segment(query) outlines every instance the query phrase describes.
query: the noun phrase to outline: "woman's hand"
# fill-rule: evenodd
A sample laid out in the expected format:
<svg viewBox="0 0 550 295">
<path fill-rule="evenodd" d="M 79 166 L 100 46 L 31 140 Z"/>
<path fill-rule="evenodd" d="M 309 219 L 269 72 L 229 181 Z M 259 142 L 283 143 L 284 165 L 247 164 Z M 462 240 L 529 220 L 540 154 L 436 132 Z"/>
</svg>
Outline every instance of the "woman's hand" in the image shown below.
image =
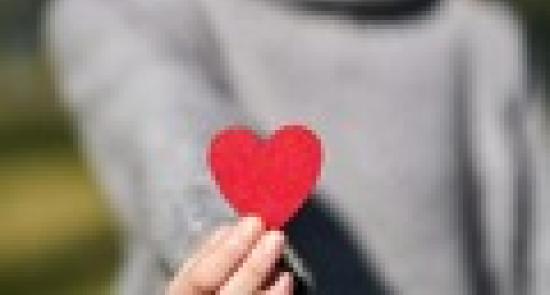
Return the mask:
<svg viewBox="0 0 550 295">
<path fill-rule="evenodd" d="M 291 295 L 293 282 L 290 273 L 277 274 L 275 282 L 266 287 L 266 281 L 273 275 L 275 264 L 282 254 L 284 245 L 284 235 L 278 231 L 265 231 L 259 218 L 247 217 L 242 219 L 234 226 L 222 226 L 209 237 L 192 257 L 184 265 L 177 276 L 170 284 L 167 295 L 201 295 L 205 294 L 236 295 L 260 294 L 267 295 Z"/>
</svg>

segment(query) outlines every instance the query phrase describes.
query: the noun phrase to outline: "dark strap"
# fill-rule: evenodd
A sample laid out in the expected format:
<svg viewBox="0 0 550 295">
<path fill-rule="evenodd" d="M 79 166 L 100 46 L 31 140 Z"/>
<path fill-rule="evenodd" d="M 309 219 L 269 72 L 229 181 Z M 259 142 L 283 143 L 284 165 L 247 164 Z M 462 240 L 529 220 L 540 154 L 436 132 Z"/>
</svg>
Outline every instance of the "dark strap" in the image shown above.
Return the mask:
<svg viewBox="0 0 550 295">
<path fill-rule="evenodd" d="M 361 253 L 352 238 L 352 234 L 346 225 L 333 210 L 319 200 L 318 196 L 313 196 L 291 223 L 287 227 L 285 231 L 289 237 L 290 243 L 294 249 L 303 261 L 307 270 L 312 276 L 313 286 L 298 282 L 295 294 L 316 294 L 323 295 L 344 294 L 348 295 L 361 294 L 377 295 L 390 294 L 387 287 L 383 285 L 382 281 L 375 272 L 373 261 Z"/>
</svg>

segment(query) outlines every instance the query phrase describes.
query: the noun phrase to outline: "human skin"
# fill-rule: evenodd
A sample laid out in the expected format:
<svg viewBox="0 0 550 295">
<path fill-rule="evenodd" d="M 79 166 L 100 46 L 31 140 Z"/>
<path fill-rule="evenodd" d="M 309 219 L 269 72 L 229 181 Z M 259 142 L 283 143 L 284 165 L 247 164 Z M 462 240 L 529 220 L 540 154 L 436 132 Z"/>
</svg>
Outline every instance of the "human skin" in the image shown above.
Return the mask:
<svg viewBox="0 0 550 295">
<path fill-rule="evenodd" d="M 282 255 L 284 244 L 284 234 L 279 231 L 267 231 L 259 218 L 253 217 L 243 217 L 235 225 L 222 225 L 213 233 L 198 247 L 193 256 L 189 258 L 169 285 L 167 291 L 167 295 L 201 295 L 205 294 L 236 295 L 258 294 L 267 295 L 292 295 L 293 281 L 291 274 L 286 272 L 276 274 L 275 264 Z M 266 281 L 272 277 L 276 277 L 275 281 L 266 287 Z"/>
</svg>

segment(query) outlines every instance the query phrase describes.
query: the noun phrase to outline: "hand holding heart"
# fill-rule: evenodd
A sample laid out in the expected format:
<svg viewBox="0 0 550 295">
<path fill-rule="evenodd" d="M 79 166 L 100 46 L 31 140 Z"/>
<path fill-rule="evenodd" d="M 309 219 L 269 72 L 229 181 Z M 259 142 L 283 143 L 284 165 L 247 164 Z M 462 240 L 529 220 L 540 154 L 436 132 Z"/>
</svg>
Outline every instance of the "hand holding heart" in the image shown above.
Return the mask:
<svg viewBox="0 0 550 295">
<path fill-rule="evenodd" d="M 221 191 L 223 196 L 235 209 L 240 216 L 257 216 L 261 218 L 243 217 L 237 225 L 220 227 L 196 252 L 187 262 L 168 288 L 167 295 L 200 295 L 204 294 L 237 295 L 255 294 L 284 295 L 292 294 L 292 277 L 290 273 L 275 274 L 274 265 L 281 256 L 284 243 L 284 235 L 280 230 L 304 204 L 320 173 L 322 153 L 320 141 L 312 132 L 302 126 L 285 126 L 279 130 L 269 139 L 261 140 L 246 128 L 235 128 L 227 129 L 214 136 L 207 156 L 213 176 Z M 270 276 L 276 280 L 269 281 Z"/>
<path fill-rule="evenodd" d="M 197 250 L 194 256 L 186 262 L 167 290 L 167 295 L 204 295 L 208 294 L 231 295 L 291 295 L 293 291 L 292 277 L 290 273 L 278 273 L 274 266 L 283 251 L 284 237 L 280 231 L 266 231 L 259 218 L 242 218 L 236 225 L 223 225 L 207 239 Z"/>
</svg>

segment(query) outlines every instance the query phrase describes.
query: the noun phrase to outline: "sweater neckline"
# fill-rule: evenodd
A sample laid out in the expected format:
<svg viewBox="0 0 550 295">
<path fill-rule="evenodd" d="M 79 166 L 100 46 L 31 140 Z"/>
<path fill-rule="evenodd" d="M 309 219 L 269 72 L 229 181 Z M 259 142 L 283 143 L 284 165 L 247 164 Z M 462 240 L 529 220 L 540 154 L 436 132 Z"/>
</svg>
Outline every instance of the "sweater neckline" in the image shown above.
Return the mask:
<svg viewBox="0 0 550 295">
<path fill-rule="evenodd" d="M 372 1 L 350 0 L 339 1 L 325 0 L 275 0 L 295 9 L 297 9 L 305 13 L 322 15 L 332 17 L 351 20 L 355 22 L 369 22 L 373 21 L 382 22 L 390 22 L 416 20 L 422 19 L 430 15 L 440 7 L 444 0 L 407 0 L 385 1 Z"/>
</svg>

